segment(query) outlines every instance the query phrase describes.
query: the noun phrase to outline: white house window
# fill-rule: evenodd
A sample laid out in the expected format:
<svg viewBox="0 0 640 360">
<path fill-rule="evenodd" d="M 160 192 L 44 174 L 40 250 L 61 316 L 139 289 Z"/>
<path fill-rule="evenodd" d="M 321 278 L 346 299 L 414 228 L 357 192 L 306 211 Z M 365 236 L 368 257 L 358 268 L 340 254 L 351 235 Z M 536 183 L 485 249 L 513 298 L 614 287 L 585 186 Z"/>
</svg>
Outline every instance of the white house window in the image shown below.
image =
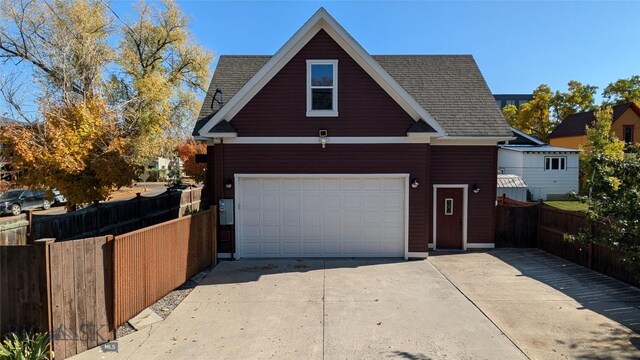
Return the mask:
<svg viewBox="0 0 640 360">
<path fill-rule="evenodd" d="M 338 85 L 337 73 L 338 60 L 307 60 L 307 116 L 338 116 L 337 98 Z"/>
<path fill-rule="evenodd" d="M 545 157 L 545 170 L 548 171 L 557 171 L 566 170 L 566 157 Z"/>
</svg>

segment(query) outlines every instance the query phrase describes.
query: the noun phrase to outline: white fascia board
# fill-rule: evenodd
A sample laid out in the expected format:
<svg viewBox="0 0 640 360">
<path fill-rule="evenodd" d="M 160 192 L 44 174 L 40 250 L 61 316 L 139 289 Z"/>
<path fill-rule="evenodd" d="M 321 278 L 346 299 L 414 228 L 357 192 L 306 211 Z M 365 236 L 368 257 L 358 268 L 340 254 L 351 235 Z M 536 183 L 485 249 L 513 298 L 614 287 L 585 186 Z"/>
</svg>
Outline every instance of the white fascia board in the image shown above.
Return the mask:
<svg viewBox="0 0 640 360">
<path fill-rule="evenodd" d="M 496 146 L 498 142 L 511 140 L 515 139 L 514 137 L 504 136 L 488 136 L 484 137 L 480 136 L 446 136 L 431 140 L 431 144 L 436 146 L 440 145 L 441 146 L 447 145 L 454 146 L 463 146 L 467 145 L 478 146 L 485 146 L 489 145 Z"/>
<path fill-rule="evenodd" d="M 211 137 L 216 138 L 235 138 L 237 137 L 237 133 L 233 132 L 234 133 L 226 132 L 214 133 L 216 132 L 212 133 L 210 133 Z"/>
<path fill-rule="evenodd" d="M 431 137 L 326 137 L 326 146 L 330 146 L 333 144 L 393 144 L 428 143 L 431 141 Z M 235 138 L 226 138 L 224 144 L 315 144 L 322 145 L 318 137 L 237 137 Z"/>
<path fill-rule="evenodd" d="M 511 127 L 511 130 L 519 135 L 528 139 L 531 141 L 532 141 L 539 145 L 547 145 L 546 143 L 527 134 L 515 128 Z"/>
<path fill-rule="evenodd" d="M 403 89 L 346 31 L 336 20 L 332 18 L 324 8 L 320 8 L 274 55 L 215 115 L 200 129 L 199 136 L 210 137 L 209 131 L 223 118 L 230 122 L 233 118 L 288 62 L 322 29 L 326 31 L 382 88 L 416 121 L 422 119 L 430 125 L 441 135 L 446 135 L 445 129 Z"/>
</svg>

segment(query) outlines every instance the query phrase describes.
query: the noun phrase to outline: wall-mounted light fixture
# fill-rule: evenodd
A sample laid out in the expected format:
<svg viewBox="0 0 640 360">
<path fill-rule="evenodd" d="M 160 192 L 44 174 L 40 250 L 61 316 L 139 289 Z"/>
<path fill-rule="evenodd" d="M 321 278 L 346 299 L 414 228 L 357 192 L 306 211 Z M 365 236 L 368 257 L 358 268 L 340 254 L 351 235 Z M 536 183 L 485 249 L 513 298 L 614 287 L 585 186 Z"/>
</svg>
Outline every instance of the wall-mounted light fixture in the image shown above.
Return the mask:
<svg viewBox="0 0 640 360">
<path fill-rule="evenodd" d="M 319 140 L 321 144 L 323 149 L 326 147 L 327 139 L 328 135 L 328 131 L 326 129 L 323 129 L 319 130 Z"/>
<path fill-rule="evenodd" d="M 233 180 L 229 179 L 225 181 L 225 186 L 227 189 L 231 189 L 233 186 Z"/>
<path fill-rule="evenodd" d="M 419 184 L 418 180 L 414 178 L 411 183 L 411 187 L 415 189 L 416 188 L 420 185 Z"/>
<path fill-rule="evenodd" d="M 473 193 L 477 194 L 478 193 L 480 192 L 480 188 L 479 185 L 475 184 L 473 184 L 472 189 Z"/>
</svg>

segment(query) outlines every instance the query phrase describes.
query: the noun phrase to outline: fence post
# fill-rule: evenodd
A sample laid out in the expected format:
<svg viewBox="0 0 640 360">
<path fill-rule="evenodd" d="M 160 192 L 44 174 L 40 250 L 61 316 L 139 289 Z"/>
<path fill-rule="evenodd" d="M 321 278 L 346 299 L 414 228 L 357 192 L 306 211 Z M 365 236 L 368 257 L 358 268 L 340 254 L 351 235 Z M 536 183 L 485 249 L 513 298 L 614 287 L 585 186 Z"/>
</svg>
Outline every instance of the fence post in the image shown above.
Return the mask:
<svg viewBox="0 0 640 360">
<path fill-rule="evenodd" d="M 41 307 L 41 319 L 46 319 L 46 330 L 51 337 L 54 326 L 52 316 L 51 278 L 50 269 L 51 269 L 50 260 L 50 245 L 55 242 L 55 238 L 45 238 L 43 239 L 35 240 L 33 243 L 38 253 L 39 260 L 42 264 L 43 268 L 39 275 L 39 290 L 41 295 L 44 299 L 44 302 Z M 50 342 L 53 349 L 53 341 Z"/>
<path fill-rule="evenodd" d="M 28 210 L 26 215 L 28 223 L 27 228 L 27 239 L 26 243 L 29 244 L 33 244 L 34 242 L 33 229 L 33 210 Z"/>
<path fill-rule="evenodd" d="M 145 227 L 144 226 L 144 221 L 142 209 L 141 201 L 141 194 L 142 193 L 138 192 L 136 194 L 136 202 L 138 215 L 139 221 L 139 228 Z"/>
<path fill-rule="evenodd" d="M 211 238 L 212 264 L 213 266 L 217 265 L 218 258 L 217 257 L 217 208 L 214 204 L 214 206 L 210 206 L 211 213 L 210 217 L 211 225 L 210 223 L 211 229 Z"/>
<path fill-rule="evenodd" d="M 93 204 L 96 210 L 95 212 L 96 220 L 96 231 L 95 236 L 99 236 L 100 234 L 101 225 L 100 222 L 100 212 L 99 201 L 94 199 Z"/>
<path fill-rule="evenodd" d="M 540 224 L 542 220 L 542 215 L 543 201 L 542 199 L 538 199 L 537 208 L 538 206 L 538 210 L 537 229 L 536 242 L 537 248 L 541 249 L 541 237 Z"/>
</svg>

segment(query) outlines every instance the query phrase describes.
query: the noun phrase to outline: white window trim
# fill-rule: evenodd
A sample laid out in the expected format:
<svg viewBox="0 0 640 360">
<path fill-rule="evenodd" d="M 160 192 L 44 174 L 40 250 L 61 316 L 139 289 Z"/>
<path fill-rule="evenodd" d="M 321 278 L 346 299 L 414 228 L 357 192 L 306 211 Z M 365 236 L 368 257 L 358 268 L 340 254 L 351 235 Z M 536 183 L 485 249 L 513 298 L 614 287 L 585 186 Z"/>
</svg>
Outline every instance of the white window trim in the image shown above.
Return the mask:
<svg viewBox="0 0 640 360">
<path fill-rule="evenodd" d="M 544 158 L 544 170 L 547 171 L 555 172 L 562 171 L 567 171 L 567 157 L 565 156 L 547 156 L 545 157 Z M 555 158 L 559 159 L 559 168 L 557 169 L 552 169 L 552 159 L 556 159 Z M 560 164 L 564 163 L 564 168 L 560 168 Z M 547 170 L 547 160 L 549 160 L 549 167 Z M 560 160 L 564 159 L 564 161 Z"/>
<path fill-rule="evenodd" d="M 306 84 L 307 98 L 307 108 L 306 117 L 338 117 L 338 60 L 307 60 L 306 70 L 307 74 L 306 78 L 307 80 Z M 333 110 L 312 110 L 311 70 L 312 65 L 333 65 L 333 83 L 332 102 Z"/>
</svg>

